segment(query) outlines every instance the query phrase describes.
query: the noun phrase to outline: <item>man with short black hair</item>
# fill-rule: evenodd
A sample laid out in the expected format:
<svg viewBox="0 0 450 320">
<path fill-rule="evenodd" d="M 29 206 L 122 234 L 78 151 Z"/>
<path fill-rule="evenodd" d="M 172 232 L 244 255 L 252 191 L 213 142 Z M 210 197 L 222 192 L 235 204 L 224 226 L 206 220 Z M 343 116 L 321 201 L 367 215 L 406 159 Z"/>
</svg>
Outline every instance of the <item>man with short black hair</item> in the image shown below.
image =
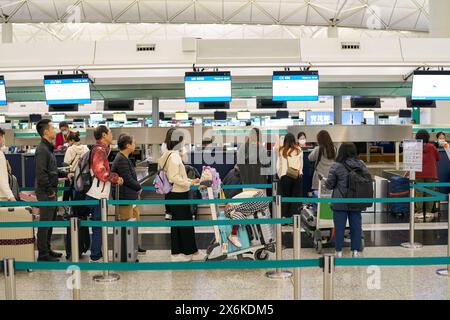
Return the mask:
<svg viewBox="0 0 450 320">
<path fill-rule="evenodd" d="M 41 137 L 41 141 L 36 150 L 35 158 L 36 164 L 36 195 L 38 201 L 56 201 L 56 195 L 59 177 L 67 177 L 66 173 L 58 171 L 56 158 L 53 152 L 54 148 L 53 143 L 56 131 L 50 119 L 43 119 L 37 123 L 36 129 Z M 46 227 L 39 227 L 37 235 L 37 244 L 39 253 L 38 257 L 38 261 L 44 261 L 57 262 L 63 254 L 51 251 L 51 246 L 52 228 Z M 50 207 L 40 207 L 40 221 L 55 221 L 57 213 L 57 206 Z"/>
<path fill-rule="evenodd" d="M 93 173 L 92 185 L 86 195 L 86 200 L 95 200 L 108 199 L 110 195 L 111 184 L 115 184 L 122 185 L 124 180 L 115 173 L 111 172 L 108 157 L 113 139 L 112 132 L 108 127 L 101 125 L 94 129 L 94 135 L 96 142 L 91 151 L 91 156 L 90 167 Z M 103 258 L 102 247 L 102 228 L 98 227 L 92 227 L 91 256 L 91 262 L 102 262 Z M 101 206 L 99 204 L 90 207 L 93 220 L 97 221 L 101 221 Z"/>
</svg>

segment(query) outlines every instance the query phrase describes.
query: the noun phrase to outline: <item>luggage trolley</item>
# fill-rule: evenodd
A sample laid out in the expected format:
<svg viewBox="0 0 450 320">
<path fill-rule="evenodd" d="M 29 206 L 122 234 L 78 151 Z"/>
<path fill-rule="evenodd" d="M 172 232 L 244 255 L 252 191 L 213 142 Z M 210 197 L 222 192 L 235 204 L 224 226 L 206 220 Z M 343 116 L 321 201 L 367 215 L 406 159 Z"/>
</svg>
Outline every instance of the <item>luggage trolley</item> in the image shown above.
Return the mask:
<svg viewBox="0 0 450 320">
<path fill-rule="evenodd" d="M 241 249 L 235 246 L 228 240 L 228 235 L 231 233 L 232 225 L 218 226 L 214 227 L 214 238 L 211 244 L 207 249 L 206 254 L 206 261 L 218 261 L 230 258 L 235 257 L 239 260 L 267 260 L 269 257 L 269 252 L 275 252 L 275 236 L 271 225 L 256 225 L 240 226 L 238 232 L 238 236 L 242 245 Z M 211 214 L 213 221 L 222 220 L 230 220 L 226 217 L 224 212 L 220 212 L 218 204 L 210 204 Z M 260 212 L 255 212 L 253 218 L 259 219 L 270 218 L 270 212 L 267 214 Z M 208 199 L 214 199 L 213 191 L 211 187 L 207 187 L 208 195 Z M 244 254 L 250 254 L 254 257 L 244 257 Z M 236 224 L 239 224 L 239 220 L 236 220 Z M 238 199 L 239 196 L 233 197 Z"/>
<path fill-rule="evenodd" d="M 318 254 L 321 254 L 325 245 L 331 244 L 334 239 L 334 230 L 333 213 L 330 203 L 325 203 L 317 202 L 319 203 L 305 205 L 301 214 L 301 224 L 307 235 L 311 239 Z M 319 184 L 319 189 L 313 193 L 313 196 L 319 199 L 328 198 L 332 198 L 332 191 L 327 189 L 325 186 L 326 179 L 322 179 Z M 350 243 L 350 232 L 348 222 L 347 223 L 345 234 L 345 242 Z M 364 237 L 362 240 L 362 247 L 364 250 Z"/>
</svg>

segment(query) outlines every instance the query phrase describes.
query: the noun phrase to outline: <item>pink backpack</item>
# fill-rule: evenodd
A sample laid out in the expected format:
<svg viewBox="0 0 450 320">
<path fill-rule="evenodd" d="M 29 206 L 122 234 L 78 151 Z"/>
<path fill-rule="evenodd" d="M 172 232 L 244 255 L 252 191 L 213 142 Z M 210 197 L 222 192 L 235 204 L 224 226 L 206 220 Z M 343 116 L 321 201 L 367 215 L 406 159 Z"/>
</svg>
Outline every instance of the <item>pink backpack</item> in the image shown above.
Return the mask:
<svg viewBox="0 0 450 320">
<path fill-rule="evenodd" d="M 219 197 L 221 189 L 221 181 L 220 176 L 216 169 L 208 166 L 203 166 L 202 173 L 200 181 L 200 185 L 203 186 L 209 187 L 211 186 L 213 190 L 214 197 L 217 198 Z M 208 199 L 208 195 L 207 190 L 206 188 L 200 188 L 200 192 L 202 196 L 203 199 Z"/>
</svg>

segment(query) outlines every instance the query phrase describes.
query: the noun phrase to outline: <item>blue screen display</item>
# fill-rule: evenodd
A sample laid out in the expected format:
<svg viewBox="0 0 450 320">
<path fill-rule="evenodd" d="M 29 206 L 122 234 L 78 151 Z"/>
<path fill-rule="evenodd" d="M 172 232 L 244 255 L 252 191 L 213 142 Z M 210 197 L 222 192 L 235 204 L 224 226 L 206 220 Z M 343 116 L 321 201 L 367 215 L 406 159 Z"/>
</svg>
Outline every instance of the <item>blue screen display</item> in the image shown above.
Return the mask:
<svg viewBox="0 0 450 320">
<path fill-rule="evenodd" d="M 334 122 L 334 113 L 332 112 L 307 112 L 307 116 L 306 123 L 308 125 L 326 125 L 333 124 Z"/>
<path fill-rule="evenodd" d="M 197 75 L 193 76 L 187 75 L 185 78 L 185 102 L 229 102 L 232 100 L 231 87 L 232 79 L 231 75 Z"/>
<path fill-rule="evenodd" d="M 0 80 L 0 105 L 6 105 L 7 103 L 6 94 L 5 81 L 1 79 Z"/>
<path fill-rule="evenodd" d="M 310 74 L 299 74 L 299 72 L 275 72 L 272 78 L 273 82 L 273 101 L 317 101 L 319 97 L 319 76 L 317 72 Z"/>
<path fill-rule="evenodd" d="M 86 104 L 91 103 L 90 87 L 89 78 L 65 78 L 63 79 L 45 79 L 44 82 L 47 104 L 51 105 L 54 104 Z"/>
</svg>

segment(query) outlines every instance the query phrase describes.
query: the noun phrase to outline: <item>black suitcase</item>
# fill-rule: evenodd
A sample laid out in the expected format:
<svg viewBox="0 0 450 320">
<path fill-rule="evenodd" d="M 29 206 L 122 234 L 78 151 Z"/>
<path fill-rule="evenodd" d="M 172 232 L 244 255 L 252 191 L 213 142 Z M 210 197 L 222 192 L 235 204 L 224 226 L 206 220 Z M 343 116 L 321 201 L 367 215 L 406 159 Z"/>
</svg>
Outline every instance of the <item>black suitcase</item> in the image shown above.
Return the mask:
<svg viewBox="0 0 450 320">
<path fill-rule="evenodd" d="M 116 227 L 113 229 L 114 245 L 113 258 L 114 262 L 139 262 L 138 257 L 138 227 Z M 120 221 L 119 207 L 118 204 L 115 208 L 116 221 Z M 119 186 L 116 186 L 115 199 L 119 201 Z"/>
<path fill-rule="evenodd" d="M 89 227 L 80 227 L 78 235 L 79 243 L 78 242 L 79 249 L 79 253 L 80 257 L 90 249 L 91 241 L 90 236 Z M 69 215 L 66 217 L 69 219 L 72 217 L 76 217 L 81 220 L 87 220 L 89 215 L 89 208 L 86 206 L 76 206 L 69 208 L 71 209 Z M 71 231 L 70 227 L 66 230 L 66 235 L 64 239 L 66 251 L 66 258 L 68 261 L 71 257 Z M 85 200 L 85 198 L 77 193 L 75 193 L 73 200 L 77 201 L 80 200 Z"/>
</svg>

